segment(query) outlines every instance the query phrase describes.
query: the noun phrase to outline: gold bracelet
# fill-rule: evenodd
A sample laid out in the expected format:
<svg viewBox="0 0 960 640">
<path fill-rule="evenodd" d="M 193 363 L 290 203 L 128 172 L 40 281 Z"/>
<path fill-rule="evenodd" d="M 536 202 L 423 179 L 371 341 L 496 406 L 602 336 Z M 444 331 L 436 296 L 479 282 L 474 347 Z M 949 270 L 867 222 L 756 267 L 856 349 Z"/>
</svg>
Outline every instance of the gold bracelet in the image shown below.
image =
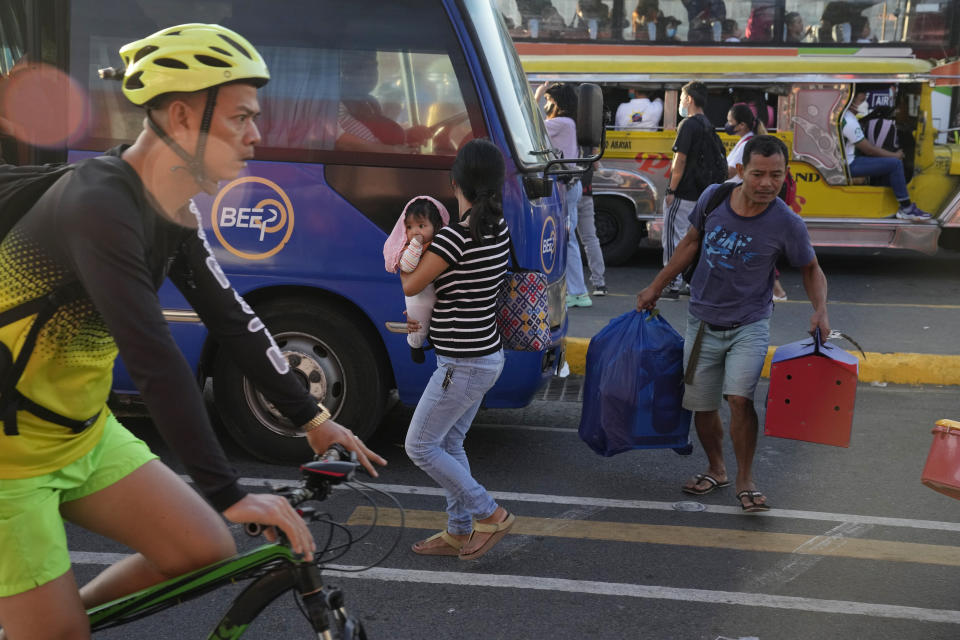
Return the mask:
<svg viewBox="0 0 960 640">
<path fill-rule="evenodd" d="M 303 425 L 304 432 L 309 433 L 320 427 L 324 423 L 330 419 L 332 414 L 323 404 L 318 403 L 318 407 L 321 411 L 309 421 Z"/>
</svg>

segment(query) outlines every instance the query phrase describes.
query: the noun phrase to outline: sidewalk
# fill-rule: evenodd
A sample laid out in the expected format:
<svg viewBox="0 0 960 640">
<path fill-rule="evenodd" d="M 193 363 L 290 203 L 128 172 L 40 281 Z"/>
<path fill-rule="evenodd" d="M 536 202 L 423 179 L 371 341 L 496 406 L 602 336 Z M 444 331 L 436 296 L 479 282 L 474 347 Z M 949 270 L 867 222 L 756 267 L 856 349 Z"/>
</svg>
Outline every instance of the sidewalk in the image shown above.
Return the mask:
<svg viewBox="0 0 960 640">
<path fill-rule="evenodd" d="M 857 340 L 866 353 L 866 359 L 850 344 L 843 340 L 836 341 L 836 345 L 856 355 L 861 361 L 859 378 L 861 382 L 907 384 L 960 385 L 960 344 L 954 327 L 960 306 L 943 301 L 942 305 L 928 305 L 918 308 L 907 305 L 872 305 L 856 303 L 830 302 L 831 327 L 842 331 Z M 633 308 L 635 295 L 620 294 L 594 299 L 595 306 L 589 310 L 576 308 L 568 311 L 569 325 L 566 343 L 566 357 L 571 373 L 581 374 L 585 373 L 585 359 L 589 339 L 604 327 L 609 320 Z M 776 346 L 803 339 L 809 322 L 810 308 L 809 302 L 801 300 L 777 304 L 771 326 L 771 344 L 763 374 L 768 376 L 770 358 Z M 687 298 L 676 301 L 661 301 L 658 306 L 666 320 L 682 334 L 686 323 Z"/>
</svg>

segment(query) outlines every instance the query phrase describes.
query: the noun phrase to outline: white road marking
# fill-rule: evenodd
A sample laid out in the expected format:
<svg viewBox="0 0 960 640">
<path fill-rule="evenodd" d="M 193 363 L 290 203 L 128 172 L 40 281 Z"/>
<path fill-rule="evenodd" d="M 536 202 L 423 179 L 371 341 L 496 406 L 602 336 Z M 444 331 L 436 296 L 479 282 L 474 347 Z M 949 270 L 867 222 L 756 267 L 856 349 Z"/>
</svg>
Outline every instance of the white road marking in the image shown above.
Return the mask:
<svg viewBox="0 0 960 640">
<path fill-rule="evenodd" d="M 696 589 L 525 576 L 412 570 L 379 567 L 356 573 L 362 567 L 347 565 L 330 565 L 323 574 L 335 578 L 478 587 L 508 588 L 621 597 L 626 597 L 759 607 L 834 614 L 855 615 L 936 623 L 960 624 L 960 611 L 857 602 L 739 592 Z M 122 554 L 72 551 L 71 560 L 76 564 L 109 565 L 126 555 Z"/>
<path fill-rule="evenodd" d="M 360 567 L 332 565 L 325 575 L 348 579 L 377 580 L 398 582 L 521 589 L 627 597 L 759 607 L 834 614 L 855 615 L 926 622 L 960 624 L 960 611 L 857 602 L 750 593 L 589 581 L 523 576 L 396 569 L 379 567 L 360 573 L 341 573 L 335 569 L 356 569 Z"/>
<path fill-rule="evenodd" d="M 501 424 L 487 423 L 485 424 L 476 424 L 471 427 L 471 430 L 483 430 L 506 429 L 537 432 L 547 432 L 560 433 L 577 434 L 579 429 L 571 427 L 567 428 L 559 427 L 552 427 L 529 425 Z"/>
<path fill-rule="evenodd" d="M 834 522 L 956 532 L 960 533 L 960 523 L 850 514 L 783 509 L 777 508 L 767 512 L 752 514 L 748 517 L 778 518 Z M 670 511 L 676 513 L 672 502 L 615 499 L 496 491 L 489 492 L 498 501 L 507 501 L 621 509 Z M 380 489 L 397 495 L 412 495 L 445 496 L 443 490 L 438 487 L 370 483 Z M 246 486 L 279 486 L 292 484 L 296 479 L 274 479 L 240 478 L 239 483 Z M 742 510 L 735 506 L 705 505 L 705 511 L 695 513 L 742 514 Z"/>
<path fill-rule="evenodd" d="M 130 555 L 129 553 L 115 553 L 97 552 L 75 551 L 70 551 L 71 564 L 96 565 L 110 565 L 115 563 Z"/>
<path fill-rule="evenodd" d="M 843 547 L 851 537 L 858 537 L 870 530 L 873 526 L 856 523 L 844 523 L 835 527 L 797 547 L 789 557 L 750 581 L 751 586 L 755 588 L 775 589 L 795 579 L 812 568 L 826 558 L 827 554 L 821 552 Z"/>
</svg>

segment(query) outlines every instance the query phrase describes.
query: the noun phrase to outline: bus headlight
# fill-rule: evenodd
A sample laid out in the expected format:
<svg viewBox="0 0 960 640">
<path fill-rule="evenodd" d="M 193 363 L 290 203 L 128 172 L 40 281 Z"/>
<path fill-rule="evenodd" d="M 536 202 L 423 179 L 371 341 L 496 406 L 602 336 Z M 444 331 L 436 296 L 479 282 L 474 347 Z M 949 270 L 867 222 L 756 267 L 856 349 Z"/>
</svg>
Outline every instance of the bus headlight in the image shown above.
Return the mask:
<svg viewBox="0 0 960 640">
<path fill-rule="evenodd" d="M 566 303 L 566 287 L 565 276 L 547 286 L 548 306 L 548 318 L 551 330 L 557 330 L 562 325 L 566 315 L 567 310 Z"/>
</svg>

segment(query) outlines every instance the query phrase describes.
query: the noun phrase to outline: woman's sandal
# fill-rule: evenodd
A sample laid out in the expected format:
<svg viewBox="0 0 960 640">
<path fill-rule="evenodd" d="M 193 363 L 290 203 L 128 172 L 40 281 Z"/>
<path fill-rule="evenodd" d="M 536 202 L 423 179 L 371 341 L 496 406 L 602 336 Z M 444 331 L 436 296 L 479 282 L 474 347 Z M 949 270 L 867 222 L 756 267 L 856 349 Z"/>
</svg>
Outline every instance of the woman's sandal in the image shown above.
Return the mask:
<svg viewBox="0 0 960 640">
<path fill-rule="evenodd" d="M 471 553 L 467 554 L 461 550 L 458 557 L 462 560 L 469 560 L 481 557 L 495 545 L 500 539 L 506 535 L 515 522 L 516 518 L 513 514 L 508 513 L 506 518 L 501 522 L 488 524 L 475 522 L 473 531 L 467 542 L 473 538 L 474 534 L 479 533 L 490 533 L 491 535 L 485 540 L 481 546 Z"/>
<path fill-rule="evenodd" d="M 462 548 L 465 542 L 455 537 L 444 530 L 424 540 L 415 543 L 411 548 L 413 552 L 422 555 L 451 556 L 459 556 Z M 424 546 L 437 539 L 441 539 L 447 546 L 432 546 L 428 547 Z"/>
</svg>

